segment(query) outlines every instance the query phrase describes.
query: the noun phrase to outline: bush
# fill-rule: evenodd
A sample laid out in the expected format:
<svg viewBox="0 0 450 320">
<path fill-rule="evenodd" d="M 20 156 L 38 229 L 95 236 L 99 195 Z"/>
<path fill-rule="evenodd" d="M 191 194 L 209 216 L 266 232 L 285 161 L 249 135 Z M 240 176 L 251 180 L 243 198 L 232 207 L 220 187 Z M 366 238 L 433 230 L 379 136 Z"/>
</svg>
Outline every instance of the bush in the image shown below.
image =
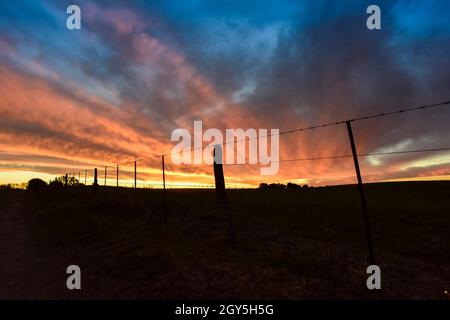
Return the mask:
<svg viewBox="0 0 450 320">
<path fill-rule="evenodd" d="M 269 189 L 278 189 L 283 190 L 281 189 L 286 189 L 286 185 L 279 183 L 272 183 L 268 185 Z"/>
<path fill-rule="evenodd" d="M 36 191 L 40 191 L 46 189 L 47 185 L 47 183 L 41 179 L 35 178 L 30 180 L 29 181 L 27 185 L 27 190 Z"/>
<path fill-rule="evenodd" d="M 54 180 L 49 183 L 49 188 L 53 189 L 57 189 L 65 187 L 64 186 L 64 184 L 60 181 L 57 179 Z"/>
</svg>

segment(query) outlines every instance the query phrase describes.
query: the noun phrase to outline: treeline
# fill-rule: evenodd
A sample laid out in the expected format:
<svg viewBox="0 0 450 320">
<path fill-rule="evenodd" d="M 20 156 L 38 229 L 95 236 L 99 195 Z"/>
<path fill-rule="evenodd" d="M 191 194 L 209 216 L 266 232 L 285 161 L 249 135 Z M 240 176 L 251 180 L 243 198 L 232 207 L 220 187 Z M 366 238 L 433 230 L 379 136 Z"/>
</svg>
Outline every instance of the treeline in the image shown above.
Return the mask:
<svg viewBox="0 0 450 320">
<path fill-rule="evenodd" d="M 276 189 L 280 190 L 285 189 L 303 189 L 314 188 L 311 186 L 310 188 L 307 184 L 303 185 L 304 186 L 294 183 L 289 183 L 285 184 L 279 183 L 273 183 L 269 184 L 265 183 L 261 183 L 259 186 L 259 189 L 264 190 L 269 190 Z"/>
<path fill-rule="evenodd" d="M 79 180 L 73 177 L 63 176 L 59 177 L 57 177 L 53 180 L 52 180 L 48 183 L 41 179 L 35 178 L 30 180 L 27 184 L 27 190 L 32 190 L 36 191 L 41 190 L 48 188 L 57 189 L 57 188 L 61 188 L 65 186 L 79 186 L 84 185 L 79 182 Z"/>
<path fill-rule="evenodd" d="M 25 189 L 27 187 L 27 183 L 7 183 L 9 184 L 4 184 L 0 185 L 0 190 L 4 190 L 21 189 Z"/>
<path fill-rule="evenodd" d="M 51 189 L 56 189 L 61 188 L 67 186 L 83 186 L 84 184 L 74 177 L 70 177 L 66 176 L 57 177 L 53 180 L 48 183 L 41 179 L 36 178 L 32 179 L 27 183 L 26 188 L 28 190 L 43 190 L 48 188 Z M 281 183 L 262 183 L 258 186 L 260 190 L 282 190 L 286 189 L 293 190 L 297 190 L 301 189 L 303 190 L 308 189 L 313 187 L 306 184 L 302 185 L 294 183 L 289 183 L 285 184 Z"/>
</svg>

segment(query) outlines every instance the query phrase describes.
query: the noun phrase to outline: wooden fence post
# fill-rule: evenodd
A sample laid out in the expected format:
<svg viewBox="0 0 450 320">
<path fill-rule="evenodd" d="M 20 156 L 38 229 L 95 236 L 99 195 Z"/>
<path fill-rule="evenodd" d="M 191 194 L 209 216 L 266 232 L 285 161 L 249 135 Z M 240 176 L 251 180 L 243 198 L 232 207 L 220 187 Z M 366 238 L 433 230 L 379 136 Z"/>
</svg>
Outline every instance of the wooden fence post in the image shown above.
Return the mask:
<svg viewBox="0 0 450 320">
<path fill-rule="evenodd" d="M 222 162 L 223 162 L 222 149 L 222 145 L 216 145 L 214 149 L 214 171 L 216 194 L 217 194 L 219 206 L 223 214 L 225 215 L 227 223 L 227 231 L 228 239 L 233 245 L 235 242 L 235 233 L 233 219 L 231 212 L 228 207 L 225 188 L 225 183 L 223 171 L 223 167 Z"/>
<path fill-rule="evenodd" d="M 104 169 L 104 185 L 106 188 L 107 178 L 107 166 L 105 166 Z"/>
<path fill-rule="evenodd" d="M 163 186 L 163 211 L 164 209 L 163 215 L 164 213 L 163 220 L 164 224 L 167 224 L 167 202 L 166 193 L 165 174 L 165 162 L 164 155 L 162 155 L 162 168 Z"/>
<path fill-rule="evenodd" d="M 347 121 L 346 124 L 352 151 L 355 169 L 357 177 L 360 197 L 362 208 L 363 217 L 365 229 L 366 237 L 368 248 L 368 259 L 370 265 L 374 265 L 375 263 L 373 248 L 371 231 L 367 209 L 366 199 L 365 196 L 358 160 L 355 144 L 350 121 Z"/>
<path fill-rule="evenodd" d="M 98 185 L 97 174 L 97 168 L 94 168 L 94 180 L 93 187 L 94 185 L 94 190 L 96 190 Z"/>
</svg>

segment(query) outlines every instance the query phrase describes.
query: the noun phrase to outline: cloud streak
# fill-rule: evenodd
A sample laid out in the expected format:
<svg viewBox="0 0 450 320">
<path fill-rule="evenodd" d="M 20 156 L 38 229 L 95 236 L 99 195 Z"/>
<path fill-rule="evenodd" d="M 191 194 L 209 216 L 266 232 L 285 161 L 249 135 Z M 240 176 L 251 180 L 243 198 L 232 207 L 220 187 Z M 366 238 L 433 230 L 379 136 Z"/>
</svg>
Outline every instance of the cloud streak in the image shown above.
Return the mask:
<svg viewBox="0 0 450 320">
<path fill-rule="evenodd" d="M 438 2 L 379 1 L 383 16 L 383 30 L 374 32 L 365 29 L 365 2 L 294 1 L 264 2 L 256 9 L 235 0 L 225 5 L 211 2 L 175 4 L 171 1 L 156 4 L 139 1 L 84 1 L 79 2 L 82 9 L 82 29 L 79 33 L 65 30 L 65 9 L 56 0 L 37 4 L 27 0 L 17 5 L 5 2 L 0 5 L 2 22 L 15 26 L 9 33 L 3 27 L 0 36 L 0 77 L 2 84 L 0 101 L 0 170 L 37 171 L 48 174 L 61 174 L 68 170 L 79 170 L 81 165 L 91 168 L 169 152 L 174 145 L 170 142 L 171 131 L 179 127 L 192 129 L 193 120 L 202 120 L 205 128 L 278 128 L 282 131 L 401 107 L 448 100 L 450 53 L 450 19 L 429 19 L 450 12 L 450 4 Z M 450 146 L 449 126 L 450 112 L 448 108 L 434 112 L 424 111 L 355 123 L 354 128 L 358 150 L 362 153 Z M 227 180 L 240 185 L 257 184 L 263 180 L 284 181 L 299 179 L 315 184 L 352 183 L 354 179 L 351 159 L 282 164 L 278 175 L 270 178 L 258 176 L 259 167 L 226 167 Z M 409 154 L 361 158 L 365 181 L 371 181 L 448 175 L 449 161 L 433 162 L 434 155 Z M 284 159 L 348 154 L 350 150 L 345 126 L 340 126 L 284 136 L 280 139 L 280 157 Z M 171 166 L 169 176 L 172 181 L 210 183 L 209 170 L 204 168 L 182 169 Z M 147 172 L 140 177 L 153 181 L 160 179 L 159 163 L 141 163 Z M 439 153 L 443 160 L 449 153 Z"/>
</svg>

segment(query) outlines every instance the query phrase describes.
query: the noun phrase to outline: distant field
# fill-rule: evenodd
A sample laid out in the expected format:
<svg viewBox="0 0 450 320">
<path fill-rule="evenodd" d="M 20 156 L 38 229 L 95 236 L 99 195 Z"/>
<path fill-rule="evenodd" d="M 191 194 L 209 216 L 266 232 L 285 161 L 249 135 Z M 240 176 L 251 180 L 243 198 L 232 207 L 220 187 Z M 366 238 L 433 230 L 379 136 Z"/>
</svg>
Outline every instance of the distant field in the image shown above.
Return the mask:
<svg viewBox="0 0 450 320">
<path fill-rule="evenodd" d="M 69 188 L 57 191 L 32 192 L 16 190 L 0 190 L 0 298 L 123 298 L 174 299 L 180 298 L 201 299 L 255 298 L 272 299 L 348 299 L 352 298 L 373 299 L 411 298 L 416 299 L 449 299 L 450 283 L 450 182 L 408 182 L 366 185 L 369 213 L 372 224 L 376 260 L 382 270 L 382 290 L 374 292 L 366 289 L 366 247 L 357 186 L 347 186 L 294 190 L 226 190 L 237 233 L 237 244 L 231 247 L 226 240 L 225 219 L 217 208 L 215 190 L 168 190 L 168 225 L 161 224 L 163 203 L 161 190 L 142 190 L 102 188 L 95 195 L 91 188 Z M 82 272 L 82 290 L 66 290 L 66 267 L 71 264 L 80 265 Z"/>
</svg>

